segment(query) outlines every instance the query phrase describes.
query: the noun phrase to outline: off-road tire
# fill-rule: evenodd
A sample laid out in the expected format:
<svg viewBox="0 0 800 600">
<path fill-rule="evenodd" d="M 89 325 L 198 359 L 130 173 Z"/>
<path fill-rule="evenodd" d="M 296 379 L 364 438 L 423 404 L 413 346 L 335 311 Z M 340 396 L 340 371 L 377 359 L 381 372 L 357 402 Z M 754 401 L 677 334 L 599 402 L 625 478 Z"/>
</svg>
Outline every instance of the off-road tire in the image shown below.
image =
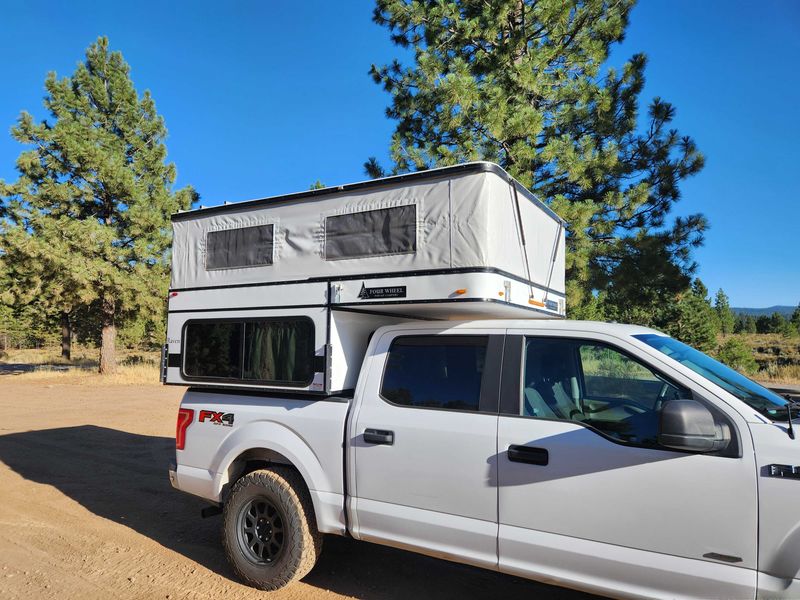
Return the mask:
<svg viewBox="0 0 800 600">
<path fill-rule="evenodd" d="M 245 475 L 234 484 L 223 511 L 223 544 L 226 555 L 238 576 L 249 586 L 268 591 L 277 590 L 305 576 L 314 566 L 321 552 L 323 535 L 317 530 L 313 506 L 306 487 L 298 473 L 292 469 L 283 467 L 274 467 L 269 469 L 256 470 Z M 273 561 L 256 564 L 255 551 L 247 549 L 246 534 L 241 531 L 243 514 L 256 502 L 260 504 L 262 500 L 272 505 L 281 514 L 282 546 Z"/>
</svg>

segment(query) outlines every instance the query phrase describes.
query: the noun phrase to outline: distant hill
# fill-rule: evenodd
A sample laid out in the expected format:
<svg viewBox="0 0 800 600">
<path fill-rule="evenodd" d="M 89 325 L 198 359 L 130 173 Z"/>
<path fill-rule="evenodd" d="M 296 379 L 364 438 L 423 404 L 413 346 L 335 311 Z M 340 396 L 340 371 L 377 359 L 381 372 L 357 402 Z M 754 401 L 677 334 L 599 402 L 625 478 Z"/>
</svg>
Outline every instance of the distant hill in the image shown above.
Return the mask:
<svg viewBox="0 0 800 600">
<path fill-rule="evenodd" d="M 758 316 L 766 315 L 769 316 L 776 312 L 781 314 L 786 317 L 790 317 L 796 307 L 792 306 L 787 306 L 777 305 L 765 308 L 754 308 L 732 307 L 732 311 L 736 313 Z"/>
</svg>

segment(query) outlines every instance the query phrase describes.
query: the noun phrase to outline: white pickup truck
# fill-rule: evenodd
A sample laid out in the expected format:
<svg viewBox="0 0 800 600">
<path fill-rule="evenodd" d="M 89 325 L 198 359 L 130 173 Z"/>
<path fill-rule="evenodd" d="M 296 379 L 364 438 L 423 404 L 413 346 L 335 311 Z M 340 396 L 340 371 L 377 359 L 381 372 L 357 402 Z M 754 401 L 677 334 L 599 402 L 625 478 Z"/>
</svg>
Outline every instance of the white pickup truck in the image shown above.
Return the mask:
<svg viewBox="0 0 800 600">
<path fill-rule="evenodd" d="M 649 328 L 592 322 L 526 319 L 447 322 L 412 321 L 381 327 L 372 334 L 353 392 L 327 396 L 269 391 L 189 388 L 178 412 L 176 464 L 169 472 L 173 486 L 223 507 L 225 552 L 239 575 L 252 586 L 272 591 L 306 575 L 322 551 L 323 534 L 343 535 L 594 593 L 630 598 L 800 598 L 800 440 L 794 439 L 789 402 L 690 347 Z"/>
</svg>

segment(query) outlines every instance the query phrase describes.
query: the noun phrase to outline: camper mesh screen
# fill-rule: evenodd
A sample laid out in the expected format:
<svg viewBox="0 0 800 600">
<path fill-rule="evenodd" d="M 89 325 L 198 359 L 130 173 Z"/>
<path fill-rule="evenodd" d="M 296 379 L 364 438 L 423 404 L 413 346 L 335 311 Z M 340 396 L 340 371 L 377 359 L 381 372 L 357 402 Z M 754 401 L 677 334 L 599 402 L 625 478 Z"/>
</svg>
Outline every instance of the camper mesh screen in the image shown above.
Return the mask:
<svg viewBox="0 0 800 600">
<path fill-rule="evenodd" d="M 273 264 L 273 247 L 274 225 L 265 225 L 234 229 L 208 232 L 206 239 L 206 270 L 224 269 L 268 265 Z"/>
<path fill-rule="evenodd" d="M 325 221 L 325 259 L 332 260 L 415 252 L 417 248 L 416 223 L 416 205 L 405 205 L 396 207 L 327 217 Z"/>
</svg>

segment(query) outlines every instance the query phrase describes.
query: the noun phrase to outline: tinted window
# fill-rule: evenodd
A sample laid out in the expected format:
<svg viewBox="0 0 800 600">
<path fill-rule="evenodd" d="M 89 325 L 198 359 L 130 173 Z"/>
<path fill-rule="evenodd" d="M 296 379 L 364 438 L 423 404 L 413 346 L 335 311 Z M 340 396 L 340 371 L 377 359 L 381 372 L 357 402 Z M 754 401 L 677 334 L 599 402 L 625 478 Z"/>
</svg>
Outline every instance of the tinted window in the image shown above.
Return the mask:
<svg viewBox="0 0 800 600">
<path fill-rule="evenodd" d="M 307 382 L 313 378 L 314 330 L 311 320 L 298 321 L 257 321 L 245 323 L 245 357 L 243 378 L 251 380 L 290 382 Z"/>
<path fill-rule="evenodd" d="M 190 378 L 211 379 L 222 379 L 233 381 L 296 385 L 307 385 L 313 379 L 314 351 L 314 325 L 309 318 L 295 319 L 258 319 L 222 321 L 194 321 L 187 324 L 184 335 L 185 341 L 184 374 Z"/>
<path fill-rule="evenodd" d="M 184 368 L 187 375 L 195 377 L 235 378 L 241 377 L 242 355 L 242 322 L 192 322 L 187 325 L 185 333 L 185 351 Z"/>
<path fill-rule="evenodd" d="M 273 244 L 274 226 L 271 224 L 259 226 L 209 232 L 206 237 L 206 270 L 248 267 L 252 266 L 269 265 L 273 264 Z"/>
<path fill-rule="evenodd" d="M 486 356 L 487 336 L 411 336 L 396 338 L 390 347 L 380 395 L 385 399 L 399 405 L 473 411 L 479 410 L 480 392 Z"/>
<path fill-rule="evenodd" d="M 783 398 L 753 381 L 695 349 L 667 336 L 652 334 L 643 334 L 633 336 L 718 385 L 756 410 L 774 420 L 787 421 L 789 413 L 787 406 L 788 402 Z"/>
<path fill-rule="evenodd" d="M 539 418 L 580 421 L 620 441 L 649 446 L 657 445 L 660 407 L 669 400 L 691 397 L 691 393 L 667 381 L 648 367 L 616 349 L 602 344 L 579 340 L 539 338 L 528 338 L 526 342 L 523 390 L 521 402 L 521 415 Z"/>
<path fill-rule="evenodd" d="M 415 252 L 417 247 L 416 234 L 416 208 L 414 204 L 396 207 L 327 217 L 325 221 L 325 256 L 327 260 L 374 256 L 390 254 Z"/>
</svg>

